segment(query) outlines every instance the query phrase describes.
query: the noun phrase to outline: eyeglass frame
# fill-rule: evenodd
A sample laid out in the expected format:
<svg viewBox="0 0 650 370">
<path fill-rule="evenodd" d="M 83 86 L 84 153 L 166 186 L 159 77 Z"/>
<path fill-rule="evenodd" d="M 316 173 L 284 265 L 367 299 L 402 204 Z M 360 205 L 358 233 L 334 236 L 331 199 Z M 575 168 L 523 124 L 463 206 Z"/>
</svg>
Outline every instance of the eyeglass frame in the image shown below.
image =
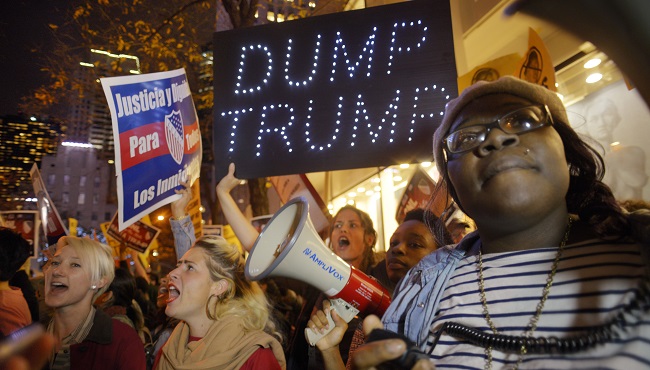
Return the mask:
<svg viewBox="0 0 650 370">
<path fill-rule="evenodd" d="M 493 128 L 497 128 L 508 134 L 514 134 L 518 135 L 530 132 L 550 125 L 551 126 L 555 124 L 549 108 L 546 104 L 533 104 L 531 105 L 525 106 L 506 113 L 497 119 L 491 122 L 464 127 L 448 134 L 443 140 L 443 148 L 445 152 L 445 157 L 449 154 L 457 155 L 469 152 L 475 149 L 487 140 L 487 136 Z M 502 125 L 503 119 L 519 111 L 530 108 L 533 107 L 542 108 L 541 111 L 547 115 L 541 118 L 545 118 L 539 121 L 540 125 L 536 127 L 527 130 L 515 132 L 508 132 Z M 482 133 L 483 137 L 475 146 L 461 151 L 452 151 L 449 147 L 448 141 L 451 136 L 465 129 L 474 127 L 484 127 L 486 131 Z"/>
</svg>

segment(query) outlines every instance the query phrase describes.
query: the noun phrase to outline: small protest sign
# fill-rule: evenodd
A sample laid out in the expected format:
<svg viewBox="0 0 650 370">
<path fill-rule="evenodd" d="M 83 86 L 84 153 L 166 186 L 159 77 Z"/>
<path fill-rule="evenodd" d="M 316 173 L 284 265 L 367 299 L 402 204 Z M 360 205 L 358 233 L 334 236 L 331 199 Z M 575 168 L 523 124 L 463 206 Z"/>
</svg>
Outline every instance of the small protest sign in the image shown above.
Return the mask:
<svg viewBox="0 0 650 370">
<path fill-rule="evenodd" d="M 276 190 L 281 201 L 285 203 L 296 197 L 303 196 L 308 200 L 310 217 L 317 231 L 321 232 L 328 229 L 331 217 L 324 202 L 305 174 L 298 175 L 287 175 L 270 177 L 270 181 Z"/>
<path fill-rule="evenodd" d="M 155 226 L 149 225 L 139 220 L 133 223 L 123 230 L 119 230 L 118 223 L 118 214 L 116 213 L 106 231 L 107 239 L 111 238 L 117 241 L 123 245 L 140 253 L 144 253 L 155 240 L 161 230 Z"/>
<path fill-rule="evenodd" d="M 422 168 L 418 167 L 405 189 L 396 213 L 396 219 L 400 224 L 408 211 L 418 208 L 427 209 L 428 204 L 434 192 L 435 187 L 435 183 L 431 177 Z"/>
<path fill-rule="evenodd" d="M 15 231 L 20 234 L 23 238 L 27 240 L 32 248 L 30 251 L 30 256 L 36 256 L 36 249 L 38 245 L 38 238 L 39 234 L 37 230 L 39 221 L 37 215 L 37 211 L 0 211 L 0 217 L 3 221 L 1 225 Z"/>
<path fill-rule="evenodd" d="M 59 214 L 47 191 L 39 170 L 36 164 L 33 164 L 30 175 L 33 186 L 34 192 L 37 198 L 37 202 L 40 214 L 40 218 L 47 240 L 48 245 L 56 244 L 59 238 L 70 234 L 63 223 Z"/>
</svg>

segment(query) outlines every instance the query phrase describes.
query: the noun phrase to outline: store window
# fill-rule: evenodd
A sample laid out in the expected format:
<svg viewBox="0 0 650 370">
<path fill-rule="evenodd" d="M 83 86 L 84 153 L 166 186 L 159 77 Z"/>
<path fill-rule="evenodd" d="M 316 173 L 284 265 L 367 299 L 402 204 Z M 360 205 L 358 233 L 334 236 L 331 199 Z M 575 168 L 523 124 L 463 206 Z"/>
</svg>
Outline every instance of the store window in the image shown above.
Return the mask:
<svg viewBox="0 0 650 370">
<path fill-rule="evenodd" d="M 389 244 L 389 240 L 393 232 L 398 226 L 396 216 L 403 194 L 417 171 L 421 170 L 429 176 L 434 182 L 438 180 L 438 173 L 435 165 L 429 162 L 419 164 L 405 164 L 397 166 L 391 166 L 384 169 L 378 169 L 375 173 L 359 182 L 355 185 L 346 189 L 340 189 L 328 203 L 328 209 L 331 215 L 335 214 L 339 209 L 347 204 L 352 205 L 368 213 L 372 220 L 378 235 L 378 239 L 375 250 L 384 252 Z M 336 177 L 340 171 L 333 171 L 330 176 Z"/>
</svg>

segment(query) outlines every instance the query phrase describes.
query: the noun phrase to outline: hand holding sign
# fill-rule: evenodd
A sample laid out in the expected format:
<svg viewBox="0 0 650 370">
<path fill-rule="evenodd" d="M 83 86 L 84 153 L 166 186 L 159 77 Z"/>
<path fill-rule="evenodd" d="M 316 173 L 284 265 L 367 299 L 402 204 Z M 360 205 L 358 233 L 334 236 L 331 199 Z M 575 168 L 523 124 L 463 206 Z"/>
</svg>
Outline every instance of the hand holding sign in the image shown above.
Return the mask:
<svg viewBox="0 0 650 370">
<path fill-rule="evenodd" d="M 192 194 L 190 186 L 187 182 L 181 182 L 182 188 L 174 190 L 175 194 L 179 194 L 182 196 L 177 200 L 173 201 L 171 204 L 172 216 L 176 219 L 180 219 L 186 216 L 186 210 L 192 198 Z"/>
</svg>

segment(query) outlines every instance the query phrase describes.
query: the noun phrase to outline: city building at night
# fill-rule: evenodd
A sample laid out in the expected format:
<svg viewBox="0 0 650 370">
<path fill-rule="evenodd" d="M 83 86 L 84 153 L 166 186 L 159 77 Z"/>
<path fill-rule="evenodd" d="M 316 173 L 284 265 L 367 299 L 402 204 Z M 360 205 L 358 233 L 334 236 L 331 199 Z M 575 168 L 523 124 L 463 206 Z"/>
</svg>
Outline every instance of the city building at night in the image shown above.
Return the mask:
<svg viewBox="0 0 650 370">
<path fill-rule="evenodd" d="M 45 155 L 54 155 L 62 132 L 60 123 L 44 120 L 34 117 L 8 115 L 0 118 L 0 162 L 0 210 L 29 209 L 36 206 L 25 200 L 32 198 L 33 190 L 29 172 L 34 163 L 39 164 Z"/>
<path fill-rule="evenodd" d="M 113 157 L 114 144 L 111 118 L 108 105 L 100 83 L 100 78 L 120 75 L 139 74 L 141 69 L 137 56 L 122 54 L 115 54 L 101 50 L 90 49 L 88 61 L 79 62 L 79 67 L 74 73 L 75 79 L 81 84 L 81 94 L 75 98 L 75 102 L 71 105 L 67 121 L 68 128 L 66 139 L 73 142 L 90 143 L 96 149 L 99 156 L 106 159 Z"/>
<path fill-rule="evenodd" d="M 51 198 L 64 222 L 69 218 L 76 218 L 81 227 L 99 229 L 101 223 L 110 221 L 117 209 L 114 173 L 113 165 L 98 157 L 98 151 L 92 145 L 68 142 L 64 142 L 58 149 L 55 155 L 48 155 L 43 158 L 40 168 L 42 177 Z"/>
</svg>

